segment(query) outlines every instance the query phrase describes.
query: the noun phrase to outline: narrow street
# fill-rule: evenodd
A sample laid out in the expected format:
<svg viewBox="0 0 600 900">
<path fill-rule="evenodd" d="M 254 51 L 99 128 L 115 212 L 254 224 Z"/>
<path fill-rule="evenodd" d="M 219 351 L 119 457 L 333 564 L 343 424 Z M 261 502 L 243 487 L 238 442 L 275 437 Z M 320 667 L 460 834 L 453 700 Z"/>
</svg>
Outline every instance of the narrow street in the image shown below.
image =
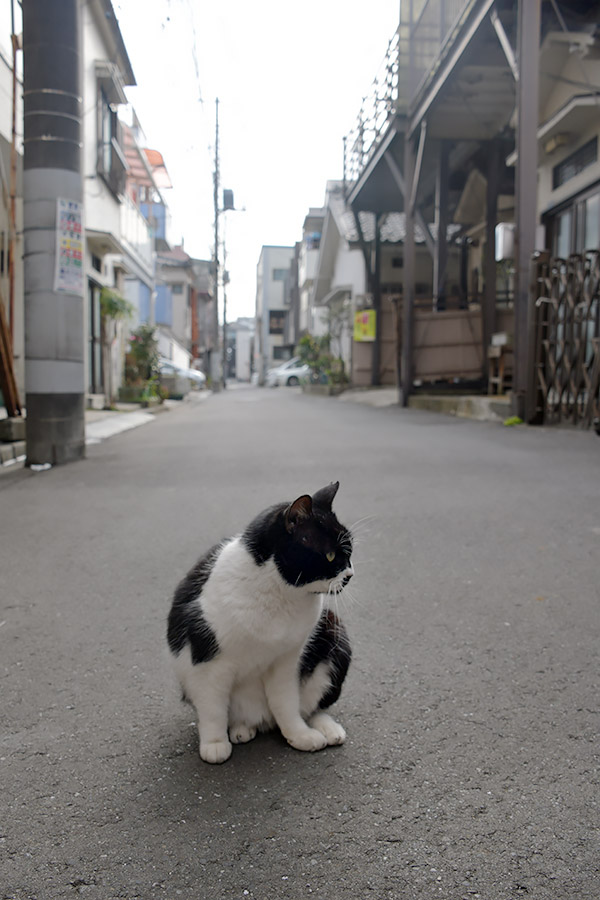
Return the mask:
<svg viewBox="0 0 600 900">
<path fill-rule="evenodd" d="M 2 724 L 0 755 L 0 897 L 4 900 L 59 900 L 72 897 L 218 900 L 322 897 L 328 900 L 458 900 L 597 899 L 600 894 L 598 779 L 600 502 L 600 441 L 593 433 L 500 426 L 390 407 L 381 409 L 288 391 L 239 387 L 163 414 L 149 424 L 88 447 L 88 459 L 46 472 L 18 471 L 0 475 L 2 585 L 0 617 Z M 165 621 L 174 587 L 203 551 L 223 536 L 235 533 L 266 505 L 316 490 L 334 479 L 341 483 L 334 507 L 342 523 L 355 527 L 354 578 L 342 607 L 354 647 L 353 664 L 335 713 L 349 735 L 344 746 L 308 755 L 293 750 L 275 733 L 235 748 L 231 760 L 219 767 L 200 762 L 193 710 L 180 701 L 165 649 Z"/>
</svg>

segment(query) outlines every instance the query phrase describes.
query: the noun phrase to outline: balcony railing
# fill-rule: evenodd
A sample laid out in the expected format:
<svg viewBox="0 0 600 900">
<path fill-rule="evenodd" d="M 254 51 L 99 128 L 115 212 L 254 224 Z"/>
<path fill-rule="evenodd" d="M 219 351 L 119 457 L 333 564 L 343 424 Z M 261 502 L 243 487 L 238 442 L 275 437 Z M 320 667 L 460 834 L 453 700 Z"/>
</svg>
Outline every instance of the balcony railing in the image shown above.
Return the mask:
<svg viewBox="0 0 600 900">
<path fill-rule="evenodd" d="M 123 196 L 121 202 L 120 210 L 121 220 L 121 238 L 122 242 L 137 260 L 151 273 L 152 269 L 152 234 L 148 223 L 138 208 L 128 196 Z"/>
<path fill-rule="evenodd" d="M 419 14 L 410 25 L 409 58 L 409 102 L 417 96 L 429 73 L 436 68 L 436 64 L 443 54 L 445 46 L 452 38 L 457 24 L 463 20 L 476 0 L 426 0 Z"/>
<path fill-rule="evenodd" d="M 368 161 L 370 153 L 395 115 L 399 84 L 399 35 L 397 31 L 389 42 L 386 54 L 378 72 L 367 94 L 363 99 L 357 119 L 353 127 L 344 139 L 344 180 L 351 183 L 357 179 Z"/>
<path fill-rule="evenodd" d="M 390 41 L 383 62 L 367 94 L 363 99 L 356 122 L 344 139 L 344 179 L 346 183 L 355 182 L 360 176 L 396 113 L 409 113 L 412 105 L 437 67 L 454 38 L 457 30 L 469 14 L 477 0 L 413 0 L 401 4 L 401 19 L 398 29 Z"/>
</svg>

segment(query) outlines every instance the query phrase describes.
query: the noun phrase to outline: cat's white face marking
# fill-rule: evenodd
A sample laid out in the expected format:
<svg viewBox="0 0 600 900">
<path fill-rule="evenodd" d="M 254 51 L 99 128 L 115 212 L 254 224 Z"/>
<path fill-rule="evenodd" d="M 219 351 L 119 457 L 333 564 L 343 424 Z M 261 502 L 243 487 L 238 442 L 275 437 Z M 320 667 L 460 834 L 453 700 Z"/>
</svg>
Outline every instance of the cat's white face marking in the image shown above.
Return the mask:
<svg viewBox="0 0 600 900">
<path fill-rule="evenodd" d="M 332 579 L 324 579 L 314 582 L 309 585 L 311 593 L 328 594 L 340 594 L 354 574 L 354 568 L 350 559 L 346 568 L 339 573 Z"/>
</svg>

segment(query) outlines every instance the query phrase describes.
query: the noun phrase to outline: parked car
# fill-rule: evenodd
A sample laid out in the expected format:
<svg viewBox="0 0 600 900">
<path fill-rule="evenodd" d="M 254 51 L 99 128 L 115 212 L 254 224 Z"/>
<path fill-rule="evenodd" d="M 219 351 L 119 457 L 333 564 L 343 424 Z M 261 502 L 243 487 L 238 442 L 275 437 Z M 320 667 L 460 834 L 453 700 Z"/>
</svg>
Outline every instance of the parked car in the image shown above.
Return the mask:
<svg viewBox="0 0 600 900">
<path fill-rule="evenodd" d="M 175 399 L 183 397 L 188 394 L 190 390 L 194 389 L 198 390 L 204 387 L 206 383 L 206 376 L 198 370 L 186 368 L 175 365 L 172 361 L 162 358 L 159 362 L 159 380 L 161 385 L 167 389 L 171 398 Z"/>
<path fill-rule="evenodd" d="M 302 363 L 299 357 L 294 357 L 280 365 L 268 370 L 266 376 L 266 385 L 273 387 L 280 385 L 294 386 L 299 384 L 301 380 L 307 377 L 310 373 L 310 367 Z"/>
</svg>

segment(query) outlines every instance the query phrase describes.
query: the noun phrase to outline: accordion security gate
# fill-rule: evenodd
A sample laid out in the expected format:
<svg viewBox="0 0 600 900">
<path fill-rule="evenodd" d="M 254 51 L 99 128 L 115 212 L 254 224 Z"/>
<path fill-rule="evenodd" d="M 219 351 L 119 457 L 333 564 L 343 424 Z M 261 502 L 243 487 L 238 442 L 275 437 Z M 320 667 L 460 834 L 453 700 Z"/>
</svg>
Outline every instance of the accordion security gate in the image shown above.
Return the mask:
<svg viewBox="0 0 600 900">
<path fill-rule="evenodd" d="M 535 269 L 533 316 L 534 362 L 530 419 L 547 424 L 570 424 L 600 429 L 600 251 L 590 251 L 563 259 L 552 259 L 545 253 L 536 260 Z"/>
</svg>

